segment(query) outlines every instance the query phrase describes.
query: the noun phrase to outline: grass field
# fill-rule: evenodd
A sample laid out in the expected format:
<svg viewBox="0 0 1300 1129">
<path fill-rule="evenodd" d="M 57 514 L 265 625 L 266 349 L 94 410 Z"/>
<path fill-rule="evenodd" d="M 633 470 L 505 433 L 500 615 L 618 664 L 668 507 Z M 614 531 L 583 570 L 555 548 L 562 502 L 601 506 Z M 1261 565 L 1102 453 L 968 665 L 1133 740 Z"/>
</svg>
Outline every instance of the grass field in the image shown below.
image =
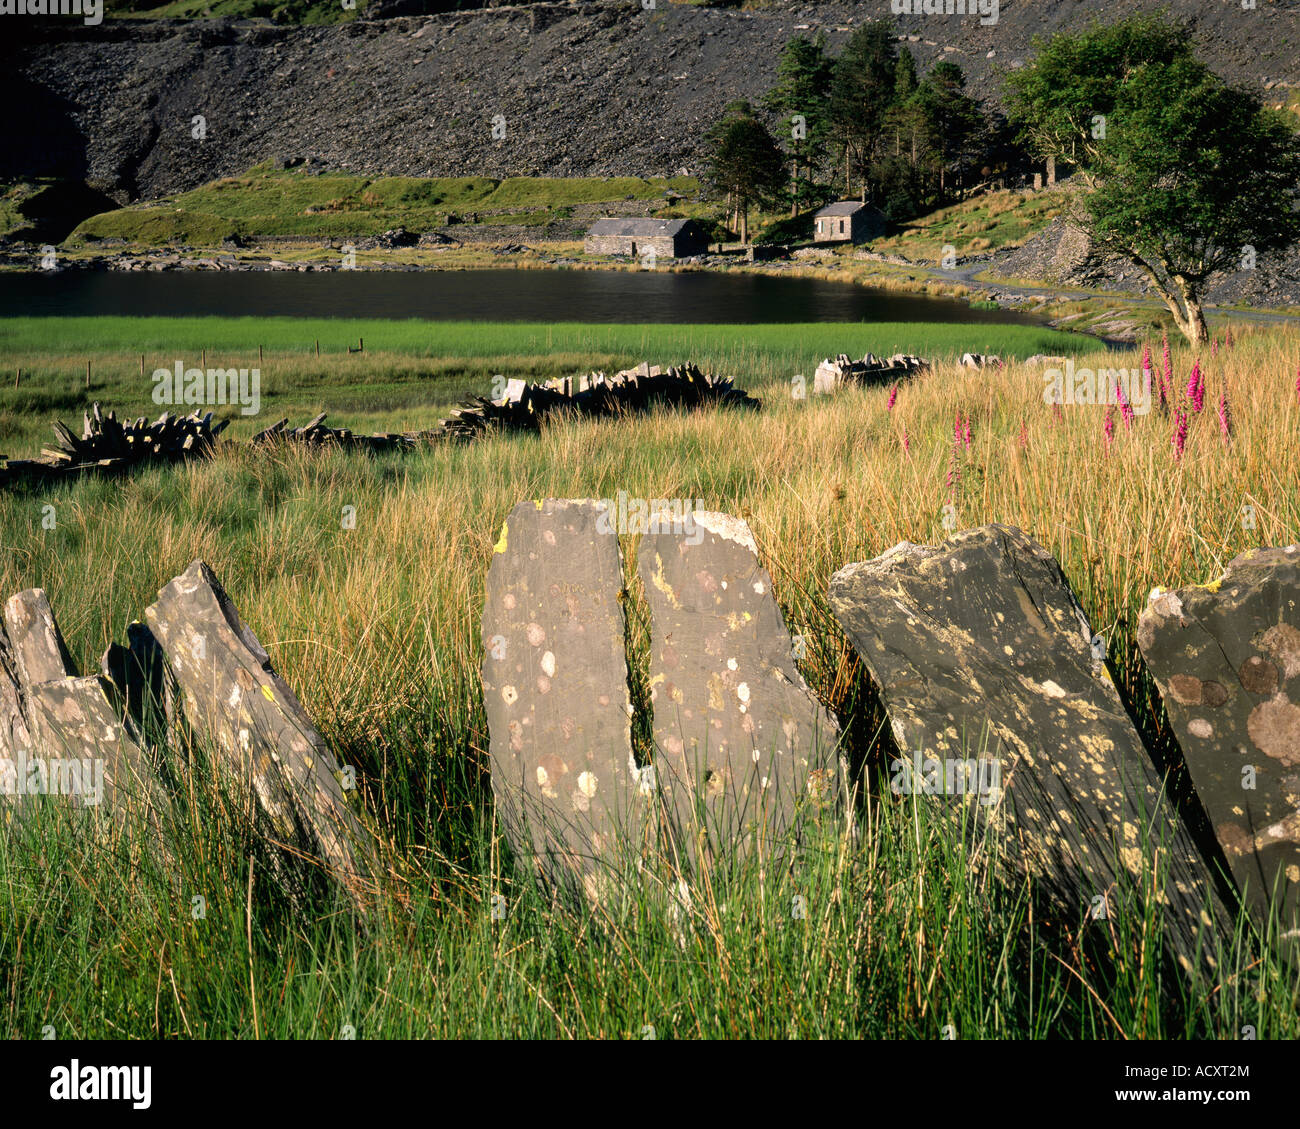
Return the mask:
<svg viewBox="0 0 1300 1129">
<path fill-rule="evenodd" d="M 498 438 L 401 457 L 231 450 L 211 462 L 0 497 L 0 593 L 45 586 L 77 661 L 86 667 L 194 556 L 208 561 L 345 763 L 353 764 L 390 864 L 390 887 L 373 929 L 360 931 L 324 896 L 306 914 L 289 912 L 266 888 L 254 845 L 215 788 L 198 787 L 188 801 L 172 876 L 128 871 L 118 851 L 43 830 L 0 845 L 0 1032 L 33 1038 L 48 1024 L 60 1036 L 394 1036 L 821 1037 L 1034 1037 L 1237 1037 L 1247 1023 L 1263 1038 L 1300 1037 L 1300 973 L 1248 938 L 1206 979 L 1175 976 L 1156 959 L 1156 925 L 1118 912 L 1095 952 L 1033 913 L 1032 891 L 915 798 L 891 798 L 879 775 L 890 748 L 870 686 L 824 602 L 830 573 L 905 540 L 936 542 L 946 504 L 964 528 L 995 520 L 1022 526 L 1058 556 L 1095 630 L 1106 633 L 1116 676 L 1153 741 L 1168 740 L 1133 641 L 1137 614 L 1150 588 L 1209 580 L 1237 551 L 1300 540 L 1299 332 L 1254 333 L 1209 359 L 1207 410 L 1193 415 L 1181 459 L 1171 446 L 1172 421 L 1154 410 L 1105 441 L 1103 408 L 1071 406 L 1054 415 L 1036 368 L 972 374 L 948 365 L 902 386 L 890 411 L 885 389 L 849 390 L 832 399 L 792 399 L 788 376 L 841 349 L 953 349 L 902 327 L 563 327 L 375 326 L 362 358 L 338 353 L 356 328 L 340 322 L 319 365 L 307 353 L 319 326 L 227 323 L 4 323 L 0 353 L 31 359 L 43 399 L 2 394 L 2 444 L 43 429 L 63 380 L 80 399 L 78 356 L 93 347 L 104 400 L 128 399 L 139 352 L 254 351 L 259 341 L 281 351 L 286 372 L 275 402 L 296 416 L 356 394 L 340 417 L 429 423 L 433 384 L 473 383 L 507 357 L 519 372 L 571 371 L 663 354 L 709 360 L 767 396 L 762 413 L 676 414 L 549 426 L 536 438 Z M 842 721 L 860 789 L 857 840 L 841 825 L 824 826 L 790 874 L 747 870 L 725 888 L 696 888 L 676 907 L 647 893 L 616 913 L 556 905 L 517 873 L 494 828 L 478 673 L 484 578 L 504 515 L 523 498 L 612 496 L 621 489 L 636 497 L 696 497 L 750 521 L 788 623 L 810 642 L 804 675 Z M 956 490 L 947 484 L 955 414 L 969 416 L 973 435 Z M 1006 354 L 1065 351 L 1003 329 L 988 345 Z M 1078 364 L 1137 366 L 1136 355 L 1080 355 Z M 1226 442 L 1213 408 L 1226 389 L 1234 430 Z M 1174 347 L 1175 379 L 1184 384 L 1193 358 Z M 793 895 L 807 898 L 807 918 L 791 917 Z M 506 897 L 505 919 L 492 919 L 492 895 Z M 346 505 L 356 507 L 355 530 L 338 520 Z M 364 401 L 373 378 L 381 406 Z"/>
<path fill-rule="evenodd" d="M 261 346 L 262 412 L 253 419 L 219 407 L 216 414 L 233 419 L 232 434 L 246 436 L 284 415 L 301 424 L 320 410 L 330 410 L 333 424 L 372 430 L 416 430 L 432 426 L 469 393 L 488 395 L 496 375 L 540 380 L 597 369 L 612 371 L 649 359 L 659 364 L 693 360 L 703 367 L 735 377 L 741 386 L 758 391 L 773 385 L 786 395 L 793 377 L 802 373 L 809 382 L 820 359 L 840 353 L 889 355 L 900 350 L 953 358 L 966 351 L 1001 352 L 1009 356 L 1077 353 L 1090 347 L 1089 338 L 1034 327 L 932 324 L 692 326 L 498 323 L 269 318 L 0 318 L 0 454 L 31 455 L 49 438 L 49 419 L 62 413 L 75 422 L 95 399 L 127 415 L 156 417 L 163 409 L 152 402 L 153 372 L 182 360 L 187 368 L 206 359 L 208 367 L 256 367 Z M 366 352 L 347 354 L 361 339 Z M 86 363 L 90 361 L 90 387 L 86 389 Z"/>
</svg>

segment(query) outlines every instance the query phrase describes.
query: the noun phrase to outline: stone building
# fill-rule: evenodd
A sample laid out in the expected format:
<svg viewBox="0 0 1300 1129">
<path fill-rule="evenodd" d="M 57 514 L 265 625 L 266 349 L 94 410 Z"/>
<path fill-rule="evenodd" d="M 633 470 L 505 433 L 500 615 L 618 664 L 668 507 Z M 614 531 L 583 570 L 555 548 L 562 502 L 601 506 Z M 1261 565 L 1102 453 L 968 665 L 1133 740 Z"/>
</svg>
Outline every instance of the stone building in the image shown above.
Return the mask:
<svg viewBox="0 0 1300 1129">
<path fill-rule="evenodd" d="M 707 251 L 708 236 L 696 221 L 687 219 L 607 218 L 595 222 L 587 233 L 584 249 L 587 254 L 618 255 L 639 257 L 652 250 L 656 258 L 674 258 L 701 254 Z"/>
<path fill-rule="evenodd" d="M 884 216 L 875 207 L 856 201 L 839 201 L 827 205 L 814 214 L 814 242 L 819 243 L 851 242 L 857 244 L 882 236 L 886 230 Z"/>
</svg>

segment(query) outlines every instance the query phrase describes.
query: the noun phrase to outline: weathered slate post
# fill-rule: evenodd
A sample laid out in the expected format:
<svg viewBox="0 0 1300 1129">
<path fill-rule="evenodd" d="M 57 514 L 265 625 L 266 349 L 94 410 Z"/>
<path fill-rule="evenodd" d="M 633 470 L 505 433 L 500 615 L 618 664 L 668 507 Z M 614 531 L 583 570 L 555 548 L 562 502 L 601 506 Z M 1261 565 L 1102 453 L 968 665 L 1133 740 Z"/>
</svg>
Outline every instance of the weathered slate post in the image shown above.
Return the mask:
<svg viewBox="0 0 1300 1129">
<path fill-rule="evenodd" d="M 273 668 L 266 651 L 242 619 L 209 567 L 198 559 L 160 591 L 157 602 L 146 609 L 146 622 L 165 654 L 180 691 L 187 723 L 196 737 L 210 744 L 222 768 L 242 786 L 250 786 L 260 828 L 281 848 L 276 877 L 291 896 L 299 891 L 290 856 L 304 856 L 318 861 L 340 883 L 356 907 L 366 913 L 380 875 L 374 841 L 346 800 L 339 763 L 291 690 Z"/>
<path fill-rule="evenodd" d="M 19 764 L 32 766 L 27 782 L 12 781 L 15 791 L 35 783 L 50 794 L 69 796 L 75 807 L 110 813 L 122 825 L 130 826 L 134 812 L 142 816 L 149 827 L 149 847 L 162 846 L 161 816 L 167 802 L 152 761 L 145 754 L 133 725 L 118 707 L 116 687 L 100 675 L 78 677 L 43 589 L 30 589 L 13 596 L 5 604 L 0 666 L 8 668 L 0 677 L 0 695 L 5 700 L 7 754 Z"/>
<path fill-rule="evenodd" d="M 1244 897 L 1262 923 L 1274 913 L 1293 959 L 1300 954 L 1300 545 L 1251 551 L 1233 559 L 1222 577 L 1207 585 L 1152 593 L 1139 621 L 1138 644 L 1159 688 L 1191 776 Z"/>
<path fill-rule="evenodd" d="M 599 510 L 595 501 L 550 499 L 516 505 L 507 518 L 489 570 L 482 623 L 484 700 L 490 735 L 491 782 L 507 839 L 520 859 L 533 858 L 549 882 L 562 889 L 581 889 L 590 899 L 598 899 L 626 865 L 634 865 L 643 836 L 653 824 L 645 818 L 653 796 L 653 771 L 640 769 L 633 758 L 623 612 L 620 603 L 623 581 L 617 533 L 598 531 Z"/>
<path fill-rule="evenodd" d="M 803 808 L 818 810 L 837 800 L 841 778 L 837 753 L 838 725 L 809 689 L 795 663 L 793 644 L 747 523 L 726 514 L 698 511 L 690 514 L 651 513 L 637 562 L 651 613 L 650 679 L 657 774 L 678 838 L 682 862 L 708 865 L 742 857 L 755 848 L 771 859 L 780 858 Z"/>
<path fill-rule="evenodd" d="M 1155 896 L 1180 965 L 1210 964 L 1216 936 L 1231 936 L 1231 919 L 1220 901 L 1215 876 L 1162 788 L 1162 780 L 1092 640 L 1092 632 L 1055 558 L 1021 531 L 1001 524 L 961 533 L 937 549 L 904 543 L 873 560 L 850 565 L 833 575 L 829 592 L 830 606 L 881 690 L 902 759 L 897 781 L 919 791 L 960 793 L 953 802 L 969 803 L 979 826 L 995 829 L 1008 853 L 1054 901 L 1066 923 L 1117 913 L 1114 894 L 1132 891 L 1145 906 L 1152 900 L 1135 885 L 1144 863 L 1158 860 L 1165 894 Z M 995 803 L 970 792 L 971 768 L 981 773 L 980 758 L 990 758 L 999 783 Z"/>
</svg>

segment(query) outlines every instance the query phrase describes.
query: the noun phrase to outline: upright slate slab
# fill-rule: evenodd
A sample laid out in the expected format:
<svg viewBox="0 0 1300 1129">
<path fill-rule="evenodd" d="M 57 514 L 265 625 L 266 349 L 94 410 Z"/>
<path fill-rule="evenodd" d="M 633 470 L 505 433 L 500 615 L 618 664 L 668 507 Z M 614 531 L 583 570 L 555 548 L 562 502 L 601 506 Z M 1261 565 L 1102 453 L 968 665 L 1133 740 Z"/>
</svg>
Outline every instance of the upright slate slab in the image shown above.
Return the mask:
<svg viewBox="0 0 1300 1129">
<path fill-rule="evenodd" d="M 643 773 L 633 759 L 623 613 L 620 601 L 623 581 L 617 534 L 607 526 L 595 501 L 551 499 L 518 504 L 507 517 L 489 569 L 482 623 L 484 701 L 489 730 L 492 787 L 507 838 L 517 857 L 533 859 L 550 882 L 561 889 L 580 889 L 591 899 L 600 899 L 608 881 L 634 862 L 646 823 L 653 773 Z"/>
<path fill-rule="evenodd" d="M 1174 950 L 1183 966 L 1209 962 L 1215 933 L 1230 935 L 1231 923 L 1218 898 L 1214 875 L 1162 789 L 1162 780 L 1099 655 L 1091 647 L 1093 634 L 1055 558 L 1017 528 L 992 525 L 958 535 L 938 548 L 903 543 L 874 560 L 850 565 L 833 576 L 828 593 L 832 609 L 881 690 L 902 759 L 932 759 L 943 767 L 940 792 L 962 781 L 962 761 L 990 757 L 999 767 L 1000 794 L 987 807 L 968 792 L 960 798 L 977 814 L 978 825 L 998 829 L 1009 853 L 1056 902 L 1067 924 L 1118 912 L 1114 891 L 1132 888 L 1143 862 L 1158 853 L 1166 879 L 1163 913 Z"/>
<path fill-rule="evenodd" d="M 683 518 L 654 519 L 640 544 L 638 565 L 651 615 L 650 679 L 657 774 L 685 860 L 704 862 L 742 856 L 757 844 L 777 858 L 795 827 L 797 814 L 809 805 L 819 809 L 836 798 L 838 789 L 837 725 L 806 684 L 794 661 L 792 641 L 746 523 L 721 513 L 696 512 Z"/>
<path fill-rule="evenodd" d="M 12 759 L 20 752 L 31 749 L 31 739 L 26 716 L 26 708 L 15 656 L 2 621 L 0 621 L 0 758 Z"/>
<path fill-rule="evenodd" d="M 346 800 L 339 763 L 290 688 L 272 667 L 267 652 L 244 622 L 210 568 L 198 559 L 160 591 L 157 602 L 146 610 L 146 622 L 167 658 L 178 687 L 189 729 L 214 750 L 223 769 L 242 785 L 250 785 L 260 830 L 279 847 L 276 878 L 292 896 L 301 886 L 290 864 L 295 857 L 316 860 L 338 881 L 359 910 L 366 913 L 379 875 L 374 841 Z"/>
<path fill-rule="evenodd" d="M 117 707 L 114 685 L 98 675 L 78 677 L 44 590 L 30 589 L 11 597 L 4 606 L 4 646 L 0 648 L 0 697 L 7 713 L 9 759 L 35 767 L 24 774 L 30 783 L 48 794 L 65 797 L 75 809 L 92 809 L 99 815 L 111 814 L 121 824 L 131 826 L 136 812 L 146 818 L 151 846 L 159 846 L 162 836 L 160 817 L 167 803 L 153 764 L 142 750 L 136 732 Z M 14 811 L 23 811 L 23 797 L 15 797 Z"/>
<path fill-rule="evenodd" d="M 1292 954 L 1300 953 L 1300 717 L 1300 546 L 1250 551 L 1231 560 L 1223 577 L 1209 584 L 1170 591 L 1154 590 L 1139 620 L 1138 643 L 1162 696 L 1192 778 L 1243 895 L 1262 920 L 1276 910 Z"/>
</svg>

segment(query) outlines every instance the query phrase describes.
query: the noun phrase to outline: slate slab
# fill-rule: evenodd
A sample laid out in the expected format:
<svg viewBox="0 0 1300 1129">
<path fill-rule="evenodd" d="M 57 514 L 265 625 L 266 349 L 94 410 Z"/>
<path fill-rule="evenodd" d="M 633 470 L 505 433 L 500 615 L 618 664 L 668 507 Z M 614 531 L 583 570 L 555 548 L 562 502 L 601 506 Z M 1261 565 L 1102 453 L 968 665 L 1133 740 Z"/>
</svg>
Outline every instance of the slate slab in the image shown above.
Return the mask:
<svg viewBox="0 0 1300 1129">
<path fill-rule="evenodd" d="M 829 593 L 830 606 L 881 690 L 902 761 L 923 769 L 909 781 L 913 790 L 923 782 L 977 815 L 977 825 L 997 831 L 1012 863 L 1030 872 L 1070 926 L 1122 912 L 1145 860 L 1158 857 L 1166 880 L 1162 910 L 1173 951 L 1183 967 L 1210 964 L 1214 937 L 1232 932 L 1215 875 L 1162 787 L 1162 777 L 1121 699 L 1102 657 L 1092 646 L 1093 633 L 1055 558 L 1018 528 L 991 525 L 959 534 L 938 548 L 903 543 L 874 560 L 850 565 L 833 575 Z M 998 788 L 982 795 L 960 788 L 970 780 L 963 761 L 997 765 Z M 899 772 L 892 784 L 908 786 L 907 773 Z M 925 768 L 927 759 L 941 766 L 938 774 Z"/>
<path fill-rule="evenodd" d="M 520 503 L 507 517 L 489 569 L 482 622 L 482 680 L 490 740 L 491 783 L 506 836 L 517 856 L 534 859 L 551 884 L 599 899 L 625 867 L 634 863 L 653 805 L 653 774 L 638 767 L 633 756 L 624 616 L 620 600 L 624 582 L 618 540 L 595 501 L 550 499 Z"/>
<path fill-rule="evenodd" d="M 136 733 L 117 707 L 114 686 L 100 676 L 78 677 L 44 590 L 30 588 L 6 601 L 0 658 L 0 705 L 6 712 L 7 767 L 0 788 L 10 794 L 9 814 L 22 816 L 36 797 L 20 794 L 22 789 L 65 798 L 72 808 L 114 818 L 122 826 L 135 827 L 137 813 L 147 821 L 147 843 L 154 849 L 162 845 L 161 819 L 167 803 L 152 761 L 142 750 Z"/>
<path fill-rule="evenodd" d="M 1192 778 L 1245 899 L 1262 922 L 1275 911 L 1293 957 L 1300 954 L 1300 716 L 1300 546 L 1255 550 L 1232 559 L 1222 577 L 1209 584 L 1152 593 L 1139 621 L 1138 645 L 1158 686 Z"/>
<path fill-rule="evenodd" d="M 157 602 L 146 609 L 146 622 L 166 656 L 180 692 L 189 729 L 215 751 L 224 770 L 244 787 L 250 785 L 260 831 L 281 848 L 275 877 L 292 897 L 299 895 L 301 885 L 290 863 L 299 858 L 315 860 L 335 878 L 359 911 L 366 914 L 379 875 L 374 841 L 344 796 L 342 768 L 291 689 L 274 669 L 266 651 L 243 620 L 210 568 L 198 559 L 160 591 Z"/>
<path fill-rule="evenodd" d="M 753 535 L 744 521 L 726 514 L 700 511 L 654 517 L 640 544 L 638 565 L 651 615 L 650 680 L 657 775 L 685 861 L 708 864 L 743 856 L 761 843 L 773 859 L 781 855 L 805 808 L 820 810 L 839 798 L 838 726 L 806 684 L 796 664 L 791 637 L 773 593 L 771 577 L 759 562 Z"/>
</svg>

